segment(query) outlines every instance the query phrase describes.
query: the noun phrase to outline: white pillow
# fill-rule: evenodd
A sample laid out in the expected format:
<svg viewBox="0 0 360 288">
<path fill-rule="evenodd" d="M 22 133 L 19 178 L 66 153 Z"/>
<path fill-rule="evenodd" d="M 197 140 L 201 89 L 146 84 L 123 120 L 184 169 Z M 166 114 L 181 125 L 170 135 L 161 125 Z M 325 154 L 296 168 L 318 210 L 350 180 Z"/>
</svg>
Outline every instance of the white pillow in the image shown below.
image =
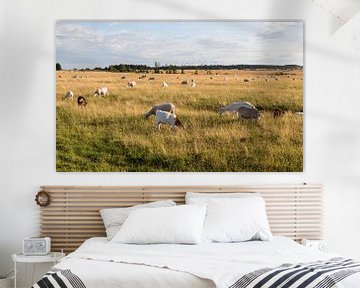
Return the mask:
<svg viewBox="0 0 360 288">
<path fill-rule="evenodd" d="M 108 240 L 111 240 L 119 230 L 131 211 L 136 209 L 143 208 L 165 207 L 176 206 L 175 202 L 171 200 L 165 200 L 163 201 L 159 201 L 142 204 L 126 208 L 116 208 L 102 209 L 99 211 L 102 217 L 104 225 L 106 229 L 107 237 Z"/>
<path fill-rule="evenodd" d="M 179 205 L 181 206 L 146 209 L 141 209 L 133 210 L 128 217 L 119 231 L 110 242 L 117 243 L 142 244 L 155 244 L 159 243 L 178 244 L 196 244 L 201 242 L 202 230 L 206 212 L 206 205 Z"/>
<path fill-rule="evenodd" d="M 272 236 L 269 226 L 266 213 L 265 202 L 262 197 L 246 197 L 248 198 L 226 199 L 212 199 L 208 201 L 207 212 L 204 224 L 203 233 L 204 240 L 212 242 L 239 242 L 257 239 L 262 240 L 271 240 Z"/>
<path fill-rule="evenodd" d="M 258 197 L 261 195 L 258 193 L 253 192 L 235 193 L 203 193 L 191 192 L 187 192 L 185 198 L 185 203 L 188 204 L 206 204 L 212 199 L 224 198 L 227 199 L 239 198 L 254 197 Z"/>
</svg>

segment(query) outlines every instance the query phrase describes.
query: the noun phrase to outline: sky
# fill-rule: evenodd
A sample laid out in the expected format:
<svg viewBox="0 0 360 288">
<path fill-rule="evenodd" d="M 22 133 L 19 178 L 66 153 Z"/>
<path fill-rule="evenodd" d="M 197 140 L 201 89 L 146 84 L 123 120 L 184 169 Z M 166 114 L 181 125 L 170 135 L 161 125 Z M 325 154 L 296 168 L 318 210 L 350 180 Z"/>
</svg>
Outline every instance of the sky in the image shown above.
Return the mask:
<svg viewBox="0 0 360 288">
<path fill-rule="evenodd" d="M 292 64 L 303 65 L 303 22 L 259 22 L 255 21 L 195 22 L 134 22 L 72 21 L 57 21 L 56 26 L 56 62 L 60 63 L 63 69 L 105 67 L 110 65 L 125 64 L 142 64 L 153 66 L 156 61 L 163 65 L 201 65 L 220 64 L 224 65 L 239 64 L 256 64 L 281 65 Z"/>
</svg>

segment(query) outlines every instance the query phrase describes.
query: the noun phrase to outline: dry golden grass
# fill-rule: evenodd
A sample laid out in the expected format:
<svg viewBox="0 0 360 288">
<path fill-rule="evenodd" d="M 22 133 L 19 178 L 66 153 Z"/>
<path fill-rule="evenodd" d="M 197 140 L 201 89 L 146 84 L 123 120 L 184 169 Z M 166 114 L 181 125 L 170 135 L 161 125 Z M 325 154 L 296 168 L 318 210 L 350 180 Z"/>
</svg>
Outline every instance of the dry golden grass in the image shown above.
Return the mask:
<svg viewBox="0 0 360 288">
<path fill-rule="evenodd" d="M 197 76 L 193 70 L 182 74 L 148 74 L 146 78 L 138 80 L 142 74 L 124 73 L 64 71 L 57 72 L 57 171 L 207 171 L 212 172 L 239 171 L 302 171 L 303 123 L 302 117 L 293 113 L 303 109 L 302 70 L 284 71 L 241 71 L 235 70 L 213 71 L 213 75 L 206 75 L 206 71 L 199 71 Z M 175 104 L 177 115 L 185 125 L 185 129 L 174 132 L 165 128 L 160 132 L 153 127 L 154 118 L 144 119 L 143 115 L 153 105 L 170 101 Z M 248 101 L 262 109 L 262 118 L 257 121 L 235 118 L 231 115 L 220 116 L 216 114 L 219 107 L 235 101 Z M 93 91 L 99 87 L 107 87 L 110 93 L 108 97 L 93 97 Z M 76 99 L 80 94 L 88 99 L 87 108 L 77 107 Z M 276 106 L 288 112 L 281 118 L 273 118 L 272 111 Z M 74 102 L 62 99 L 68 89 L 75 93 Z M 196 87 L 180 85 L 181 80 L 195 79 Z M 127 83 L 132 80 L 137 82 L 136 88 L 128 88 Z M 169 88 L 161 88 L 162 81 L 169 83 Z M 155 81 L 148 80 L 149 77 L 156 77 Z M 127 79 L 120 79 L 125 74 Z"/>
</svg>

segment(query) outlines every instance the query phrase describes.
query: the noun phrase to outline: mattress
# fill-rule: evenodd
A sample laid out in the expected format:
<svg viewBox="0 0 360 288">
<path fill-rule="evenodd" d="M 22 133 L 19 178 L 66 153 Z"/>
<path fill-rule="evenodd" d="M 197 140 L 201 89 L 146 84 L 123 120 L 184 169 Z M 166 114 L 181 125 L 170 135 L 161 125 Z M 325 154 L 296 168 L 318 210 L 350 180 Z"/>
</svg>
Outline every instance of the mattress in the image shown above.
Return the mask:
<svg viewBox="0 0 360 288">
<path fill-rule="evenodd" d="M 70 271 L 83 282 L 83 286 L 68 286 L 72 287 L 117 287 L 126 288 L 130 287 L 149 288 L 177 287 L 209 288 L 216 287 L 220 288 L 239 287 L 282 287 L 280 286 L 246 286 L 237 285 L 241 279 L 247 279 L 257 271 L 265 272 L 273 274 L 271 269 L 280 266 L 288 274 L 279 274 L 277 279 L 272 279 L 273 283 L 282 275 L 288 275 L 291 267 L 299 263 L 311 263 L 312 267 L 317 267 L 324 264 L 334 266 L 330 259 L 338 259 L 336 255 L 313 250 L 303 246 L 285 237 L 274 237 L 273 241 L 251 241 L 239 243 L 206 243 L 198 245 L 179 245 L 169 244 L 147 245 L 113 244 L 109 242 L 104 238 L 92 238 L 88 240 L 74 252 L 70 254 L 54 267 L 56 271 Z M 353 264 L 346 270 L 351 272 L 340 280 L 322 287 L 344 287 L 355 288 L 360 287 L 360 270 L 360 264 L 348 259 L 343 261 Z M 299 269 L 303 271 L 314 270 L 307 267 L 301 267 L 297 265 L 293 267 L 297 272 L 292 277 L 299 274 Z M 293 287 L 316 287 L 311 284 L 310 286 L 300 285 Z"/>
</svg>

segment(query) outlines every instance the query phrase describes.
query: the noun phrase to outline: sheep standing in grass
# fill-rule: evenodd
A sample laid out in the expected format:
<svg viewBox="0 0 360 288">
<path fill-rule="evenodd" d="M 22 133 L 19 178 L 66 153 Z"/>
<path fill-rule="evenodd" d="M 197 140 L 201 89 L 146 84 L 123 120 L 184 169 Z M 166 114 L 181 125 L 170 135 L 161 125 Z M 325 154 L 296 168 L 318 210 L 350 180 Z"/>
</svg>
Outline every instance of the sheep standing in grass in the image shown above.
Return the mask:
<svg viewBox="0 0 360 288">
<path fill-rule="evenodd" d="M 187 80 L 183 80 L 181 83 L 181 85 L 188 85 L 191 83 Z"/>
<path fill-rule="evenodd" d="M 256 109 L 256 107 L 252 104 L 249 102 L 234 102 L 226 106 L 221 107 L 218 111 L 219 114 L 222 115 L 226 112 L 230 112 L 233 113 L 233 116 L 239 117 L 238 109 L 242 107 L 247 107 L 251 109 Z"/>
<path fill-rule="evenodd" d="M 259 119 L 261 115 L 259 110 L 258 109 L 254 107 L 242 106 L 237 109 L 237 113 L 242 117 L 240 118 L 249 119 Z"/>
<path fill-rule="evenodd" d="M 171 114 L 175 114 L 175 105 L 171 103 L 164 103 L 162 104 L 154 105 L 149 111 L 144 114 L 144 117 L 147 118 L 152 115 L 156 115 L 156 111 L 159 110 L 165 111 L 171 113 Z"/>
<path fill-rule="evenodd" d="M 165 82 L 162 82 L 161 87 L 166 88 L 170 86 Z"/>
<path fill-rule="evenodd" d="M 196 86 L 196 84 L 194 80 L 192 78 L 191 83 L 191 87 L 195 88 Z"/>
<path fill-rule="evenodd" d="M 74 96 L 74 93 L 70 90 L 68 91 L 67 92 L 64 97 L 65 101 L 66 100 L 72 101 Z"/>
<path fill-rule="evenodd" d="M 161 128 L 161 124 L 166 124 L 170 125 L 170 129 L 175 130 L 176 130 L 177 126 L 179 128 L 183 128 L 183 126 L 179 119 L 178 119 L 176 115 L 166 111 L 158 110 L 156 111 L 155 128 L 156 126 L 159 130 L 160 132 Z"/>
<path fill-rule="evenodd" d="M 85 107 L 87 105 L 87 101 L 85 97 L 81 96 L 80 95 L 77 99 L 77 102 L 78 106 L 83 107 Z"/>
<path fill-rule="evenodd" d="M 128 82 L 127 86 L 130 88 L 135 88 L 136 86 L 136 82 L 135 81 L 132 81 Z"/>
<path fill-rule="evenodd" d="M 94 97 L 98 96 L 102 96 L 104 97 L 108 95 L 108 89 L 107 87 L 103 87 L 101 88 L 97 88 L 94 93 L 93 96 Z"/>
</svg>

